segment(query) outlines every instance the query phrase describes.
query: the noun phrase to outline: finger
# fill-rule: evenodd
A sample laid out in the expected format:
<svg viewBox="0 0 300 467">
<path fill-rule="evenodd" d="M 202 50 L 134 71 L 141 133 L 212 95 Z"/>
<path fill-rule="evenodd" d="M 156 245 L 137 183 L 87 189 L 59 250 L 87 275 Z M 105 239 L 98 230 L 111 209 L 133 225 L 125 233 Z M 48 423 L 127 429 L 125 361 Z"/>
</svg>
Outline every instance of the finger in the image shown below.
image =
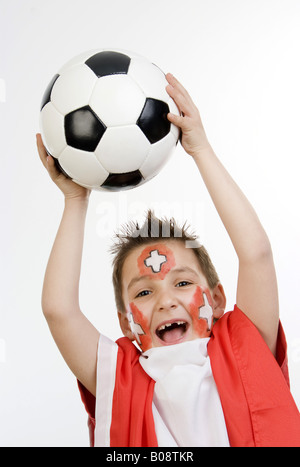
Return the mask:
<svg viewBox="0 0 300 467">
<path fill-rule="evenodd" d="M 181 113 L 188 116 L 192 118 L 197 116 L 198 110 L 193 101 L 186 90 L 180 85 L 175 85 L 175 87 L 171 84 L 169 84 L 166 88 L 167 91 L 170 96 L 175 102 Z"/>
<path fill-rule="evenodd" d="M 173 99 L 181 113 L 190 117 L 193 115 L 194 111 L 194 107 L 189 99 L 185 96 L 179 91 L 177 89 L 170 85 L 168 85 L 166 89 L 170 97 Z"/>
<path fill-rule="evenodd" d="M 193 101 L 187 90 L 185 88 L 172 74 L 168 73 L 167 76 L 167 80 L 172 87 L 176 90 L 183 96 L 184 96 L 187 101 L 192 105 L 194 105 Z"/>
<path fill-rule="evenodd" d="M 65 178 L 65 175 L 60 171 L 55 162 L 55 160 L 52 156 L 48 155 L 47 154 L 47 159 L 46 163 L 47 165 L 46 167 L 51 178 L 55 181 L 58 177 L 61 178 Z"/>
<path fill-rule="evenodd" d="M 178 89 L 182 94 L 184 94 L 188 95 L 188 93 L 187 91 L 181 83 L 170 73 L 169 72 L 166 76 L 167 80 L 171 86 Z"/>
<path fill-rule="evenodd" d="M 47 170 L 51 178 L 54 179 L 58 177 L 61 173 L 56 166 L 55 161 L 54 161 L 53 157 L 48 154 L 44 145 L 42 141 L 42 138 L 40 134 L 36 134 L 38 152 L 41 160 L 44 166 Z"/>
<path fill-rule="evenodd" d="M 48 155 L 43 143 L 42 140 L 41 134 L 37 134 L 36 137 L 37 147 L 39 156 L 44 166 L 47 168 L 47 157 Z"/>
<path fill-rule="evenodd" d="M 195 117 L 198 113 L 198 109 L 193 100 L 188 92 L 184 87 L 172 74 L 168 73 L 166 76 L 170 87 L 167 86 L 167 91 L 169 94 L 181 109 L 182 112 L 191 117 Z"/>
<path fill-rule="evenodd" d="M 180 128 L 183 128 L 185 125 L 185 121 L 184 116 L 179 116 L 175 114 L 171 113 L 168 113 L 167 116 L 168 120 L 175 125 Z"/>
</svg>

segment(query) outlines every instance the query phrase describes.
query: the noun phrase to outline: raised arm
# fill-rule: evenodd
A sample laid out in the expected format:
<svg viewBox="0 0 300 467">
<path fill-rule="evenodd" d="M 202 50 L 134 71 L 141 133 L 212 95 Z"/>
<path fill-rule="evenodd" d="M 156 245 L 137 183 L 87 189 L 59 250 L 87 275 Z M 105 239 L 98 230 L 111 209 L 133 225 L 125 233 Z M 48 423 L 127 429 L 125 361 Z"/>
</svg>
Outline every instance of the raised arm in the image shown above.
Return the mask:
<svg viewBox="0 0 300 467">
<path fill-rule="evenodd" d="M 52 179 L 64 194 L 65 202 L 62 219 L 57 233 L 49 259 L 45 275 L 42 297 L 42 308 L 54 339 L 63 357 L 74 374 L 91 393 L 95 395 L 96 381 L 96 358 L 99 333 L 81 311 L 79 304 L 79 286 L 85 222 L 90 192 L 71 181 L 56 169 L 53 158 L 47 155 L 40 136 L 37 134 L 37 146 L 41 160 Z"/>
<path fill-rule="evenodd" d="M 181 117 L 173 114 L 168 115 L 169 120 L 182 129 L 182 144 L 186 152 L 193 157 L 219 215 L 229 235 L 239 260 L 239 268 L 236 304 L 257 327 L 271 351 L 275 356 L 279 317 L 277 282 L 270 242 L 252 206 L 215 154 L 207 139 L 198 109 L 185 89 L 172 75 L 168 74 L 167 77 L 169 84 L 166 90 L 175 101 L 181 112 Z"/>
</svg>

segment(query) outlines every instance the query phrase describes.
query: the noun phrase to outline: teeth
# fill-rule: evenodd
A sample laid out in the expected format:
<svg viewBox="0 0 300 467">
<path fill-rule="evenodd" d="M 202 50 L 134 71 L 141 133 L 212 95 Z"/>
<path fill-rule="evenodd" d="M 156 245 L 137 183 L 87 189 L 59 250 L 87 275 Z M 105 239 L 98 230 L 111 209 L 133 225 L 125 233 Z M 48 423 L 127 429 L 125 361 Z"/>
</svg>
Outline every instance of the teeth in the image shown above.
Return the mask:
<svg viewBox="0 0 300 467">
<path fill-rule="evenodd" d="M 185 323 L 185 321 L 176 321 L 178 322 L 168 323 L 167 323 L 159 327 L 157 331 L 162 331 L 169 327 L 170 327 L 175 324 L 180 325 L 184 325 Z"/>
</svg>

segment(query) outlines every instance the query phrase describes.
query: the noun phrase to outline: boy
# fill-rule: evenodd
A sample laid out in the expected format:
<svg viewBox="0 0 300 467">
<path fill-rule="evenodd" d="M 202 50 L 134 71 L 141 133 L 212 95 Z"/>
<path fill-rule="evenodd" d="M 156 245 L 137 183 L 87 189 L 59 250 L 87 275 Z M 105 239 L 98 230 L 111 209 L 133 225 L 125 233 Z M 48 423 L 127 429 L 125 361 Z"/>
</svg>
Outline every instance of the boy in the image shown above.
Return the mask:
<svg viewBox="0 0 300 467">
<path fill-rule="evenodd" d="M 198 110 L 186 89 L 169 73 L 167 90 L 180 110 L 181 116 L 169 114 L 167 118 L 181 129 L 183 149 L 194 159 L 239 258 L 239 269 L 235 310 L 223 316 L 226 300 L 222 286 L 204 248 L 186 249 L 185 240 L 195 239 L 182 230 L 182 237 L 175 236 L 172 224 L 170 240 L 160 232 L 148 237 L 148 222 L 138 236 L 136 230 L 121 238 L 115 249 L 114 283 L 120 324 L 125 337 L 114 343 L 100 334 L 86 318 L 79 308 L 78 291 L 85 219 L 90 192 L 67 179 L 56 170 L 53 159 L 46 154 L 39 134 L 37 141 L 40 156 L 52 179 L 65 194 L 65 209 L 46 271 L 42 300 L 43 310 L 53 336 L 64 358 L 78 380 L 83 400 L 89 415 L 93 446 L 300 446 L 300 424 L 299 413 L 288 389 L 285 340 L 279 321 L 278 299 L 276 277 L 269 240 L 252 207 L 215 155 L 207 139 Z M 167 225 L 154 219 L 153 225 L 161 231 Z M 140 346 L 142 353 L 132 343 L 133 339 Z"/>
</svg>

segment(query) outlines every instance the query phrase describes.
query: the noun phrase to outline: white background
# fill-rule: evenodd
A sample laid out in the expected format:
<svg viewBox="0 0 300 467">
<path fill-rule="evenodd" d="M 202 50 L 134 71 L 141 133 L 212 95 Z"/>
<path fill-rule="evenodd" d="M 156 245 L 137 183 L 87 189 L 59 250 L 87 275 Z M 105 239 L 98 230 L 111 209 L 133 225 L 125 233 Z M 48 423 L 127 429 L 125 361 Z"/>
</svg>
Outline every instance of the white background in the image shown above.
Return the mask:
<svg viewBox="0 0 300 467">
<path fill-rule="evenodd" d="M 44 91 L 51 78 L 66 61 L 83 51 L 100 47 L 117 47 L 140 53 L 181 80 L 199 107 L 208 136 L 217 154 L 255 207 L 272 243 L 279 284 L 281 315 L 289 346 L 291 387 L 296 403 L 300 407 L 300 263 L 299 242 L 300 236 L 299 189 L 300 125 L 300 4 L 299 0 L 84 0 L 0 0 L 0 42 L 1 188 L 0 369 L 0 446 L 89 446 L 86 418 L 74 377 L 66 366 L 52 339 L 41 311 L 40 300 L 44 271 L 63 208 L 63 197 L 48 177 L 38 158 L 35 146 L 35 134 L 38 130 L 39 105 Z M 170 162 L 154 180 L 135 190 L 121 194 L 93 192 L 87 222 L 81 286 L 81 305 L 88 318 L 105 334 L 114 339 L 120 337 L 110 277 L 111 259 L 108 250 L 113 232 L 126 218 L 140 218 L 149 205 L 159 214 L 172 214 L 180 220 L 188 218 L 211 255 L 227 293 L 229 311 L 234 306 L 237 272 L 237 263 L 233 249 L 191 159 L 178 147 Z"/>
</svg>

